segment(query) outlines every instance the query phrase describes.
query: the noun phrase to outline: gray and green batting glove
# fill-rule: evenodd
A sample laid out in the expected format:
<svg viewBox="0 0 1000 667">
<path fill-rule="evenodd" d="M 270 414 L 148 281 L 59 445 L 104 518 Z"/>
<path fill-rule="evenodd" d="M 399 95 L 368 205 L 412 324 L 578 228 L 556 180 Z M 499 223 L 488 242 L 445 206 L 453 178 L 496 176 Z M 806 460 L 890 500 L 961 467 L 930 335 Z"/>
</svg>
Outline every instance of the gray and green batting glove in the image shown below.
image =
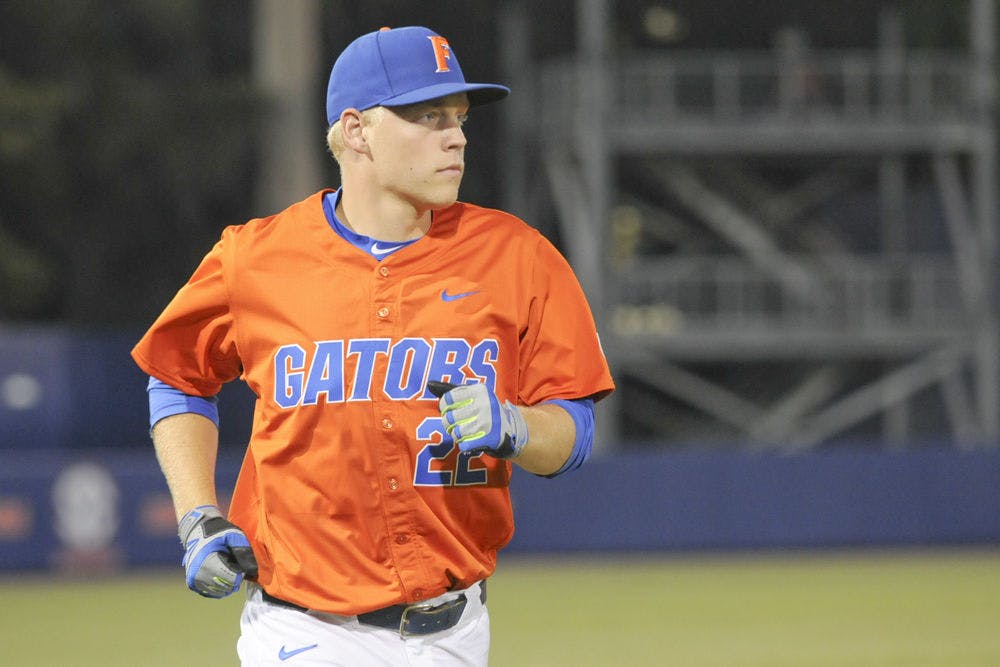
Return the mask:
<svg viewBox="0 0 1000 667">
<path fill-rule="evenodd" d="M 218 507 L 210 504 L 194 508 L 183 516 L 179 524 L 178 533 L 185 554 L 181 564 L 185 567 L 187 587 L 201 595 L 210 598 L 222 598 L 238 590 L 245 576 L 256 577 L 258 566 L 249 542 L 244 532 L 223 517 Z"/>
<path fill-rule="evenodd" d="M 439 398 L 439 408 L 445 423 L 446 430 L 461 451 L 475 453 L 483 452 L 496 458 L 511 459 L 519 455 L 528 441 L 528 430 L 527 425 L 519 409 L 508 401 L 502 403 L 486 385 L 481 383 L 457 386 L 449 383 L 430 381 L 427 386 L 429 391 Z"/>
</svg>

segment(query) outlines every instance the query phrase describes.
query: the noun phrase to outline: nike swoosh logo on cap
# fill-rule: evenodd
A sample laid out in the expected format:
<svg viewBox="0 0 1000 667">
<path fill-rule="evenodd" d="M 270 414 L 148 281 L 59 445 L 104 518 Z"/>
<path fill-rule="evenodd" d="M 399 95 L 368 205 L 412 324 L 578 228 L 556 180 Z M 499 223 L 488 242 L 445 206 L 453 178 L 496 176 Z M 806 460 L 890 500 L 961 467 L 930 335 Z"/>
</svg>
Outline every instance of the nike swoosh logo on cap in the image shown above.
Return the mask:
<svg viewBox="0 0 1000 667">
<path fill-rule="evenodd" d="M 286 650 L 285 646 L 282 646 L 278 655 L 280 661 L 284 661 L 299 654 L 313 649 L 319 646 L 317 644 L 311 645 L 292 650 Z"/>
</svg>

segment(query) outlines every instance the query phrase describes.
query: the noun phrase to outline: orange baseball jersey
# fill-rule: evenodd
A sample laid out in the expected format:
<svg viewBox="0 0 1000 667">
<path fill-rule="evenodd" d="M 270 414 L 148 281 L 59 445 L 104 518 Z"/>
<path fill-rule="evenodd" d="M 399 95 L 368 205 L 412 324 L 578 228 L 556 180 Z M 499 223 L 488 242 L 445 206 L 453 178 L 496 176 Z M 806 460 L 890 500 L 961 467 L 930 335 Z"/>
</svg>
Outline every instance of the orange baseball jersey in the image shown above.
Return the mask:
<svg viewBox="0 0 1000 667">
<path fill-rule="evenodd" d="M 513 524 L 509 493 L 510 463 L 481 454 L 460 454 L 445 432 L 435 397 L 426 390 L 427 380 L 487 383 L 501 400 L 527 405 L 558 398 L 602 397 L 614 389 L 588 304 L 568 263 L 540 233 L 512 215 L 459 202 L 435 213 L 427 235 L 380 261 L 339 237 L 324 216 L 321 191 L 277 215 L 230 227 L 134 349 L 133 358 L 145 372 L 187 393 L 210 397 L 225 383 L 241 376 L 257 397 L 252 434 L 231 502 L 229 518 L 246 532 L 259 563 L 259 583 L 272 595 L 311 609 L 351 615 L 398 603 L 425 599 L 484 579 L 494 571 L 497 550 L 512 538 Z"/>
</svg>

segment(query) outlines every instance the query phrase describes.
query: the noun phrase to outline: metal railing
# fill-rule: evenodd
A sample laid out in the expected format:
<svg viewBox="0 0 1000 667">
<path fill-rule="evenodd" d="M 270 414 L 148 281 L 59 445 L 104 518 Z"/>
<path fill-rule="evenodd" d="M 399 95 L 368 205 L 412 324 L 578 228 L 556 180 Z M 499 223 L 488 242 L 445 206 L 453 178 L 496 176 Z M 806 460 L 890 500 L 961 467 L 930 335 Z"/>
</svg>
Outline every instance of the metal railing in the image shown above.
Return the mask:
<svg viewBox="0 0 1000 667">
<path fill-rule="evenodd" d="M 760 118 L 788 119 L 807 114 L 834 121 L 856 122 L 873 119 L 925 122 L 972 120 L 980 108 L 974 86 L 974 65 L 970 58 L 939 52 L 906 52 L 905 58 L 892 59 L 873 51 L 813 52 L 800 59 L 787 60 L 765 52 L 684 52 L 651 55 L 629 54 L 605 65 L 613 113 L 638 116 L 654 115 L 665 121 L 689 118 L 704 122 L 729 122 Z M 540 85 L 546 124 L 565 124 L 582 104 L 584 87 L 599 72 L 576 60 L 551 61 L 541 72 Z"/>
<path fill-rule="evenodd" d="M 960 294 L 960 285 L 953 261 L 945 256 L 928 255 L 899 258 L 824 255 L 801 258 L 802 264 L 814 267 L 815 282 L 812 291 L 804 296 L 802 289 L 793 289 L 738 257 L 676 257 L 636 259 L 619 269 L 614 276 L 613 296 L 618 333 L 666 337 L 681 330 L 807 332 L 858 334 L 874 331 L 899 330 L 934 332 L 958 331 L 969 325 Z"/>
</svg>

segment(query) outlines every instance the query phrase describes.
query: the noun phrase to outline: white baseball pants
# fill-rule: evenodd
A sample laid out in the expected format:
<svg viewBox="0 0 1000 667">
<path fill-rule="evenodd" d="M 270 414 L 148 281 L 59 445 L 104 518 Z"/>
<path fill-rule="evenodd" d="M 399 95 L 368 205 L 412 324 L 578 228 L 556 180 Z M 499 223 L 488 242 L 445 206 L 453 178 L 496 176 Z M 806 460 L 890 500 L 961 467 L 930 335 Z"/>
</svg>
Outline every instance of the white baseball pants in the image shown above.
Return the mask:
<svg viewBox="0 0 1000 667">
<path fill-rule="evenodd" d="M 304 612 L 262 600 L 260 586 L 247 581 L 247 599 L 241 616 L 241 635 L 237 644 L 237 651 L 243 667 L 271 666 L 294 667 L 484 667 L 488 665 L 490 634 L 488 610 L 480 600 L 479 583 L 463 591 L 450 592 L 421 604 L 440 604 L 465 592 L 468 600 L 460 621 L 450 629 L 428 635 L 402 637 L 398 631 L 362 624 L 353 616 L 341 616 L 312 611 Z"/>
</svg>

